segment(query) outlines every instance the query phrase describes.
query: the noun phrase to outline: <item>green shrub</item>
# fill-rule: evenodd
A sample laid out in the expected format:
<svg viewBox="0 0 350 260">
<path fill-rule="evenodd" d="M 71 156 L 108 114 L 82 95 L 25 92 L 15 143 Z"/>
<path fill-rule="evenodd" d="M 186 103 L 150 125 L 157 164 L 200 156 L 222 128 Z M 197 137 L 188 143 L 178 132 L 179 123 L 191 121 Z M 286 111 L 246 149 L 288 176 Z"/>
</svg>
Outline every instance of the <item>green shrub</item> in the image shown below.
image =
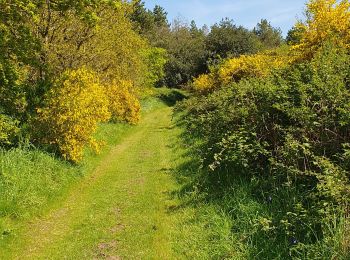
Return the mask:
<svg viewBox="0 0 350 260">
<path fill-rule="evenodd" d="M 274 71 L 273 75 L 264 79 L 247 79 L 226 87 L 207 96 L 193 98 L 181 104 L 184 111 L 183 120 L 188 136 L 197 140 L 198 150 L 203 162 L 203 167 L 208 169 L 208 178 L 213 184 L 222 183 L 221 187 L 241 175 L 258 180 L 255 188 L 256 196 L 264 203 L 268 200 L 274 201 L 271 219 L 268 219 L 269 227 L 262 230 L 266 237 L 278 243 L 290 241 L 290 246 L 284 247 L 283 257 L 307 255 L 310 260 L 320 256 L 347 257 L 349 245 L 335 248 L 324 245 L 336 240 L 335 229 L 342 220 L 347 226 L 349 220 L 342 219 L 347 213 L 350 200 L 349 165 L 350 88 L 349 90 L 350 57 L 346 49 L 338 48 L 326 43 L 311 62 L 293 65 L 287 68 Z M 323 245 L 323 253 L 316 253 L 319 245 Z"/>
<path fill-rule="evenodd" d="M 18 124 L 18 122 L 5 115 L 1 114 L 0 115 L 0 146 L 5 145 L 10 145 L 12 141 L 17 135 L 19 131 Z"/>
</svg>

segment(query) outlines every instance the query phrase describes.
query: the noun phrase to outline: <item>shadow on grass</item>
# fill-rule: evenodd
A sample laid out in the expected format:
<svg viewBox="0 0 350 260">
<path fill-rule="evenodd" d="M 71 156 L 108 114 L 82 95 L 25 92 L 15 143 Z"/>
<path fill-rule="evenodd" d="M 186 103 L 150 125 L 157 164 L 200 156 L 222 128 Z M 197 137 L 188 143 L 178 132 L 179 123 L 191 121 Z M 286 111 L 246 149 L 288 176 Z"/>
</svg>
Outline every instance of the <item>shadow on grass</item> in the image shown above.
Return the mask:
<svg viewBox="0 0 350 260">
<path fill-rule="evenodd" d="M 275 196 L 282 196 L 282 194 L 272 195 L 263 193 L 263 190 L 259 188 L 261 183 L 247 174 L 239 173 L 239 169 L 230 168 L 225 171 L 217 172 L 203 169 L 201 161 L 198 156 L 197 150 L 202 148 L 195 145 L 186 134 L 180 134 L 177 140 L 173 141 L 172 148 L 174 152 L 183 151 L 180 157 L 176 168 L 171 169 L 169 172 L 176 180 L 180 188 L 170 193 L 171 198 L 177 198 L 180 202 L 177 206 L 172 205 L 168 209 L 168 214 L 175 214 L 190 208 L 198 212 L 198 218 L 188 225 L 202 225 L 196 222 L 205 222 L 209 232 L 220 233 L 215 235 L 217 241 L 208 241 L 208 243 L 221 243 L 222 237 L 224 237 L 231 240 L 232 249 L 226 246 L 219 247 L 223 250 L 219 255 L 221 259 L 233 257 L 232 250 L 240 251 L 239 254 L 244 259 L 291 259 L 290 254 L 291 245 L 289 237 L 281 230 L 274 229 L 275 224 L 272 216 L 285 213 L 287 206 L 282 206 L 283 200 L 279 201 L 275 200 Z M 219 229 L 220 222 L 230 223 L 229 231 L 227 234 L 227 229 Z M 211 208 L 216 210 L 212 211 L 201 210 L 204 208 Z M 273 201 L 268 200 L 271 195 L 273 197 Z M 210 231 L 208 229 L 218 229 Z M 273 222 L 269 222 L 271 218 Z"/>
<path fill-rule="evenodd" d="M 187 94 L 186 96 L 185 93 L 179 90 L 175 89 L 168 89 L 167 91 L 162 93 L 158 96 L 160 100 L 166 104 L 166 105 L 171 107 L 176 105 L 176 103 L 183 100 L 187 98 Z"/>
</svg>

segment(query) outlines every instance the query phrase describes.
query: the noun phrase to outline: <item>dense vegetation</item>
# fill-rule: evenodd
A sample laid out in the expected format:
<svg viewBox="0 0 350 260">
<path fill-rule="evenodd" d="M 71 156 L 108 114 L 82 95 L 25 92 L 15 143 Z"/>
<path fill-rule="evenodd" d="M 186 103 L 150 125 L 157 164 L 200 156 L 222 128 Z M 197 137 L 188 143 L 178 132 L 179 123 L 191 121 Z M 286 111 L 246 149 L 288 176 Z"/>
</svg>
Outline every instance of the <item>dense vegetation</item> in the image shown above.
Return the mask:
<svg viewBox="0 0 350 260">
<path fill-rule="evenodd" d="M 0 1 L 1 32 L 0 45 L 1 51 L 0 64 L 1 76 L 0 107 L 1 145 L 9 146 L 24 140 L 39 145 L 48 145 L 51 151 L 56 151 L 70 161 L 77 162 L 81 160 L 83 148 L 88 143 L 97 148 L 98 144 L 91 139 L 97 124 L 109 120 L 136 123 L 139 117 L 140 106 L 137 97 L 140 88 L 153 85 L 162 74 L 159 68 L 164 61 L 164 53 L 151 47 L 147 41 L 134 31 L 132 22 L 128 19 L 127 14 L 132 12 L 132 6 L 121 1 L 75 1 L 71 3 L 66 1 L 4 1 Z M 153 63 L 161 65 L 151 67 Z"/>
<path fill-rule="evenodd" d="M 180 195 L 188 204 L 193 203 L 211 226 L 218 225 L 217 232 L 207 234 L 215 243 L 202 251 L 215 258 L 270 259 L 348 259 L 350 250 L 350 173 L 350 3 L 346 0 L 309 0 L 305 20 L 295 24 L 284 40 L 281 31 L 263 18 L 252 31 L 226 18 L 210 27 L 198 28 L 195 22 L 188 23 L 177 19 L 169 23 L 166 12 L 160 5 L 149 11 L 141 0 L 128 1 L 114 0 L 0 0 L 0 239 L 10 234 L 9 223 L 36 213 L 83 175 L 89 172 L 97 164 L 93 152 L 99 152 L 104 145 L 115 145 L 126 130 L 140 121 L 144 99 L 151 95 L 154 87 L 184 88 L 191 97 L 175 106 L 178 121 L 183 130 L 183 141 L 189 149 L 188 163 L 178 170 L 179 180 L 189 180 Z M 182 93 L 165 91 L 160 97 L 166 104 L 173 105 Z"/>
<path fill-rule="evenodd" d="M 186 138 L 192 140 L 194 154 L 201 159 L 203 169 L 201 175 L 197 177 L 197 183 L 203 191 L 219 197 L 223 207 L 231 217 L 240 222 L 250 222 L 251 226 L 246 225 L 236 226 L 232 233 L 244 236 L 244 240 L 251 245 L 248 256 L 269 259 L 294 257 L 300 259 L 348 259 L 350 250 L 349 237 L 349 203 L 350 199 L 349 166 L 349 140 L 350 55 L 349 51 L 350 37 L 350 5 L 348 1 L 314 0 L 307 5 L 307 18 L 305 22 L 297 24 L 298 32 L 297 39 L 289 46 L 252 55 L 226 59 L 216 66 L 212 67 L 209 74 L 202 75 L 193 81 L 193 87 L 196 97 L 190 99 L 178 107 L 182 114 L 182 122 L 186 128 Z M 243 215 L 241 210 L 229 200 L 235 197 L 238 180 L 242 181 L 255 202 L 266 206 L 256 212 Z"/>
</svg>

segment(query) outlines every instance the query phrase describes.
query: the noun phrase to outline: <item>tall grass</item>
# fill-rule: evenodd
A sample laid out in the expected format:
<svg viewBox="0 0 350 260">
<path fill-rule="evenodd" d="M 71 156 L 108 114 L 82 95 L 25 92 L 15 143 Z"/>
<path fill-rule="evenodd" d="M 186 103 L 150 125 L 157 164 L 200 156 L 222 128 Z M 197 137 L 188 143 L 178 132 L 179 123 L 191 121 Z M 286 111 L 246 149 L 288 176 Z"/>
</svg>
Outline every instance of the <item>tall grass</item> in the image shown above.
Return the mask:
<svg viewBox="0 0 350 260">
<path fill-rule="evenodd" d="M 102 157 L 126 135 L 131 131 L 132 126 L 125 124 L 101 124 L 95 136 L 97 140 L 103 141 L 105 145 L 102 150 L 101 154 L 97 155 L 90 149 L 86 149 L 84 159 L 80 164 L 76 165 L 67 162 L 51 154 L 36 148 L 16 148 L 9 150 L 0 149 L 0 237 L 5 238 L 12 235 L 18 224 L 42 213 L 68 194 L 70 187 L 86 175 L 90 174 L 98 164 Z"/>
<path fill-rule="evenodd" d="M 181 202 L 179 206 L 172 211 L 184 214 L 181 228 L 175 236 L 178 238 L 174 249 L 181 254 L 193 259 L 207 259 L 207 255 L 214 259 L 334 259 L 345 260 L 350 259 L 350 226 L 346 216 L 332 216 L 328 227 L 324 229 L 322 236 L 317 237 L 313 243 L 305 243 L 305 237 L 293 237 L 285 230 L 278 227 L 280 223 L 275 220 L 282 219 L 289 204 L 303 194 L 298 194 L 295 190 L 287 188 L 272 192 L 266 191 L 265 187 L 261 187 L 261 180 L 242 175 L 231 178 L 225 178 L 221 176 L 233 174 L 230 170 L 218 173 L 221 178 L 217 178 L 213 173 L 209 173 L 204 169 L 199 169 L 200 159 L 189 151 L 185 156 L 191 158 L 174 170 L 174 174 L 177 178 L 182 188 L 174 194 Z M 316 232 L 312 227 L 308 227 L 311 233 Z M 303 225 L 302 222 L 295 225 Z"/>
<path fill-rule="evenodd" d="M 0 150 L 0 160 L 1 164 L 0 173 L 0 217 L 9 216 L 15 218 L 24 217 L 38 210 L 50 200 L 62 192 L 62 189 L 82 175 L 81 167 L 73 166 L 46 153 L 35 149 L 21 149 L 17 148 L 9 151 Z"/>
</svg>

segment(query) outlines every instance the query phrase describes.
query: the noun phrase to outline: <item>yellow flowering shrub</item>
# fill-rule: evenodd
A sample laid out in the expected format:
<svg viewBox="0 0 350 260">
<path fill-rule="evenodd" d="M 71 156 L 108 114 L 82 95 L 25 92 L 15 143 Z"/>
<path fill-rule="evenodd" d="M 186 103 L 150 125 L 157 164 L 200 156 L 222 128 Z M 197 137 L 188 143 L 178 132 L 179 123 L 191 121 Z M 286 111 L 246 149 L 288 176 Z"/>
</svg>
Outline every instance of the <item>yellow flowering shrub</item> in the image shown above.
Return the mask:
<svg viewBox="0 0 350 260">
<path fill-rule="evenodd" d="M 311 0 L 307 5 L 307 19 L 305 23 L 299 23 L 295 26 L 301 30 L 301 43 L 293 48 L 298 51 L 301 56 L 305 58 L 310 58 L 325 41 L 332 40 L 339 46 L 350 48 L 350 2 L 346 0 L 339 1 L 335 0 Z"/>
<path fill-rule="evenodd" d="M 225 84 L 234 81 L 238 81 L 243 78 L 252 77 L 264 77 L 268 76 L 272 69 L 276 68 L 281 67 L 286 63 L 282 57 L 282 56 L 266 54 L 262 54 L 250 55 L 243 55 L 237 58 L 229 59 L 223 63 L 220 67 L 218 71 L 218 77 L 221 82 Z"/>
<path fill-rule="evenodd" d="M 193 90 L 196 92 L 204 94 L 209 92 L 213 90 L 215 88 L 216 84 L 214 78 L 213 80 L 213 75 L 212 73 L 210 74 L 203 74 L 194 79 L 192 86 Z"/>
<path fill-rule="evenodd" d="M 0 113 L 0 146 L 2 145 L 6 145 L 11 144 L 11 139 L 18 134 L 19 130 L 18 126 L 18 122 L 13 120 L 9 117 Z"/>
<path fill-rule="evenodd" d="M 123 121 L 127 122 L 131 124 L 136 124 L 140 120 L 140 116 L 141 106 L 139 101 L 135 94 L 131 91 L 134 87 L 132 81 L 120 80 L 115 82 L 111 85 L 106 88 L 107 93 L 109 101 L 109 110 L 112 115 L 112 119 L 115 121 Z"/>
<path fill-rule="evenodd" d="M 92 136 L 96 129 L 99 122 L 103 122 L 109 120 L 110 116 L 108 99 L 105 93 L 104 87 L 100 85 L 96 75 L 87 69 L 83 68 L 73 71 L 69 71 L 65 73 L 61 79 L 57 81 L 46 97 L 45 102 L 46 106 L 38 110 L 38 117 L 37 122 L 43 136 L 41 141 L 48 144 L 57 146 L 60 152 L 65 159 L 75 162 L 79 162 L 82 158 L 84 146 L 89 145 L 98 152 L 99 145 Z"/>
<path fill-rule="evenodd" d="M 231 82 L 237 82 L 243 78 L 254 77 L 265 77 L 269 75 L 273 69 L 285 67 L 293 61 L 293 55 L 288 56 L 288 52 L 283 49 L 279 50 L 269 51 L 263 53 L 252 55 L 245 55 L 235 58 L 231 58 L 223 61 L 219 66 L 212 68 L 210 73 L 201 75 L 193 80 L 192 89 L 196 92 L 204 94 L 210 92 L 223 85 L 229 84 Z"/>
</svg>

